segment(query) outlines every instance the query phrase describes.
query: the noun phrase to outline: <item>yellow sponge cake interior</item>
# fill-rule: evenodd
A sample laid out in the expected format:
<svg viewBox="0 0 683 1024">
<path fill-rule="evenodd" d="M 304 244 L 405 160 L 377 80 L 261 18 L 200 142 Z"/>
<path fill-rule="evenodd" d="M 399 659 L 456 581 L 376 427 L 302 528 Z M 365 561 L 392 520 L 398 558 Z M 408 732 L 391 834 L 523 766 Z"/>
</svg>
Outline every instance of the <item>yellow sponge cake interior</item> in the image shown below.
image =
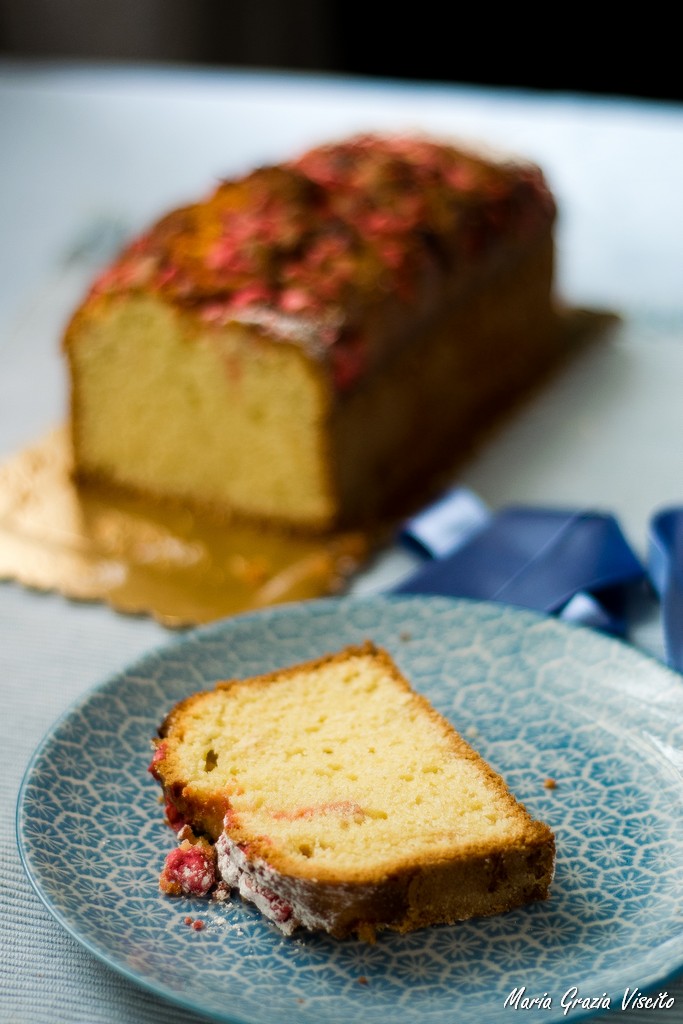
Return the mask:
<svg viewBox="0 0 683 1024">
<path fill-rule="evenodd" d="M 76 460 L 81 472 L 162 497 L 188 501 L 200 494 L 205 507 L 230 508 L 248 516 L 300 521 L 314 525 L 330 520 L 332 508 L 322 437 L 328 397 L 301 350 L 283 340 L 272 340 L 236 323 L 217 331 L 197 323 L 155 296 L 134 296 L 123 302 L 114 300 L 100 304 L 78 328 L 78 340 L 70 349 L 71 365 L 79 385 L 72 396 Z M 101 385 L 106 366 L 106 388 Z"/>
</svg>

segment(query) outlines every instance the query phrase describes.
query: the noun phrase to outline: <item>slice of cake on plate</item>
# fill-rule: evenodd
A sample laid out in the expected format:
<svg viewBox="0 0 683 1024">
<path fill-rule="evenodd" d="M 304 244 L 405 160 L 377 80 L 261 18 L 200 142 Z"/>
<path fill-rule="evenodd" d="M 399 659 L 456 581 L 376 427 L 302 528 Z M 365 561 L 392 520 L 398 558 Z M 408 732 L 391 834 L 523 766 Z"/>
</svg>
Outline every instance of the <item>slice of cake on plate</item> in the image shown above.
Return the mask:
<svg viewBox="0 0 683 1024">
<path fill-rule="evenodd" d="M 169 822 L 179 831 L 180 846 L 168 856 L 160 882 L 165 893 L 207 895 L 216 883 L 234 888 L 288 934 L 299 926 L 342 937 L 353 933 L 368 939 L 383 928 L 406 932 L 420 927 L 498 913 L 547 897 L 554 868 L 554 837 L 548 826 L 533 819 L 509 791 L 504 782 L 424 698 L 413 691 L 386 651 L 368 644 L 266 675 L 221 683 L 176 705 L 162 724 L 150 770 L 164 789 Z"/>
</svg>

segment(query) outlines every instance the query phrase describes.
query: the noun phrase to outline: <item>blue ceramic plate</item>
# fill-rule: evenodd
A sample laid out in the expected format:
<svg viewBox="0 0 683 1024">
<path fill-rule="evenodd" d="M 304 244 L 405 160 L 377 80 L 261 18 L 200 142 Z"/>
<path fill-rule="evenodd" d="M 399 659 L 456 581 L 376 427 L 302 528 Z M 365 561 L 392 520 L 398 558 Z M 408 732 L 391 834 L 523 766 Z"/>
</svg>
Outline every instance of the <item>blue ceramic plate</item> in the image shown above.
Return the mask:
<svg viewBox="0 0 683 1024">
<path fill-rule="evenodd" d="M 565 1019 L 565 998 L 604 1000 L 619 1008 L 626 989 L 658 989 L 683 963 L 683 685 L 680 677 L 615 640 L 504 606 L 434 598 L 336 599 L 281 607 L 224 621 L 174 642 L 97 688 L 58 723 L 32 759 L 19 797 L 18 834 L 26 870 L 41 898 L 60 923 L 107 964 L 162 996 L 221 1021 L 240 1022 L 419 1022 L 425 1024 L 510 1020 L 512 993 L 545 1000 L 545 1021 Z M 309 658 L 369 637 L 388 648 L 411 680 L 505 778 L 515 794 L 556 831 L 559 855 L 551 900 L 503 916 L 401 936 L 385 932 L 374 946 L 304 934 L 285 939 L 252 908 L 237 901 L 228 906 L 161 896 L 156 885 L 160 864 L 174 837 L 162 822 L 158 788 L 147 772 L 151 737 L 172 703 L 220 678 L 253 674 Z M 187 915 L 203 918 L 206 928 L 197 932 L 183 922 Z M 575 1019 L 587 1009 L 579 1003 L 568 1015 Z M 543 786 L 547 776 L 558 780 L 555 790 Z"/>
</svg>

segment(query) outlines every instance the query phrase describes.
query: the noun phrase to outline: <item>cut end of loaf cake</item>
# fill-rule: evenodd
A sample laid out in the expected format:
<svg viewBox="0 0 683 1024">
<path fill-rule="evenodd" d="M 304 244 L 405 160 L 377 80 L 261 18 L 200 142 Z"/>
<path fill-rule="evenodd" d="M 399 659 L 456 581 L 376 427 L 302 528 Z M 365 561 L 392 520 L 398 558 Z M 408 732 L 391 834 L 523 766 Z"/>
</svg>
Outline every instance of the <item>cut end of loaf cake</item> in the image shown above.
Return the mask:
<svg viewBox="0 0 683 1024">
<path fill-rule="evenodd" d="M 151 770 L 164 789 L 172 822 L 216 843 L 219 877 L 254 902 L 286 932 L 299 924 L 341 935 L 386 927 L 401 931 L 501 912 L 547 895 L 554 864 L 554 839 L 548 827 L 532 819 L 504 783 L 423 697 L 413 691 L 386 651 L 368 644 L 268 675 L 223 683 L 177 704 L 163 723 Z"/>
<path fill-rule="evenodd" d="M 78 323 L 76 343 L 70 347 L 70 362 L 78 384 L 72 396 L 72 425 L 76 470 L 80 479 L 108 482 L 153 497 L 199 507 L 206 513 L 296 523 L 311 530 L 328 529 L 334 518 L 333 497 L 325 460 L 323 426 L 327 413 L 328 395 L 298 347 L 235 322 L 218 333 L 153 295 L 136 295 L 125 301 L 103 301 Z"/>
</svg>

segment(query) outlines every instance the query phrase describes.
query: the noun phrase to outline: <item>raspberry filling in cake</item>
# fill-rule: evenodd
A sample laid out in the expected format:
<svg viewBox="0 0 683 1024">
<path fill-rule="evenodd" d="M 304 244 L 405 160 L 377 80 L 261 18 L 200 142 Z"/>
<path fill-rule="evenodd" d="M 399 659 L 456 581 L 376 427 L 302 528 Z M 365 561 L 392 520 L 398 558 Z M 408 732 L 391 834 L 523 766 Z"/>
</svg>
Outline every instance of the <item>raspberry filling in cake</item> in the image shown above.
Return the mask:
<svg viewBox="0 0 683 1024">
<path fill-rule="evenodd" d="M 207 896 L 215 886 L 217 880 L 216 871 L 216 854 L 212 845 L 205 840 L 196 838 L 186 825 L 179 833 L 180 845 L 167 855 L 159 880 L 160 889 L 168 895 Z"/>
</svg>

